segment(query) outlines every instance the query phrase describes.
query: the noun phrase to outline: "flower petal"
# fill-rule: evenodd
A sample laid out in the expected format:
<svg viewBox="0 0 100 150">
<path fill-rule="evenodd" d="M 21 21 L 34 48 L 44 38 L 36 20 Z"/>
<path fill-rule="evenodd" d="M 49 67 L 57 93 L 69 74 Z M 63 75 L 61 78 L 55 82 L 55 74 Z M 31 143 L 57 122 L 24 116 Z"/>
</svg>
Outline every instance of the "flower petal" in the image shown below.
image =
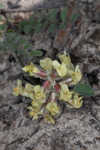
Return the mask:
<svg viewBox="0 0 100 150">
<path fill-rule="evenodd" d="M 73 99 L 68 103 L 72 105 L 70 106 L 73 106 L 75 108 L 80 108 L 82 105 L 83 104 L 82 97 L 78 96 L 78 94 L 76 93 L 74 93 L 74 95 Z"/>
<path fill-rule="evenodd" d="M 47 57 L 48 58 L 46 58 L 42 60 L 40 60 L 40 66 L 45 70 L 47 70 L 51 71 L 52 69 L 52 60 L 51 59 Z"/>
<path fill-rule="evenodd" d="M 49 112 L 50 112 L 52 116 L 54 116 L 59 113 L 60 109 L 59 111 L 59 107 L 58 107 L 56 102 L 51 102 L 47 104 L 46 108 L 48 111 Z"/>
<path fill-rule="evenodd" d="M 26 66 L 23 68 L 21 69 L 24 71 L 29 73 L 31 75 L 29 76 L 34 76 L 34 74 L 39 72 L 39 70 L 32 62 L 31 64 Z"/>
<path fill-rule="evenodd" d="M 44 116 L 44 118 L 45 122 L 55 124 L 55 121 L 51 115 L 47 114 Z"/>
<path fill-rule="evenodd" d="M 16 96 L 18 96 L 22 94 L 23 93 L 22 82 L 21 80 L 17 80 L 17 84 L 16 88 L 13 89 L 13 94 Z"/>
<path fill-rule="evenodd" d="M 42 87 L 39 86 L 41 85 L 37 85 L 35 86 L 34 87 L 34 99 L 39 100 L 45 100 L 46 96 L 44 90 L 44 88 Z"/>
<path fill-rule="evenodd" d="M 74 72 L 73 71 L 71 72 L 70 73 L 72 80 L 71 85 L 75 85 L 76 84 L 81 80 L 82 76 L 82 74 L 80 70 L 78 65 L 77 65 Z"/>
<path fill-rule="evenodd" d="M 69 69 L 72 69 L 73 71 L 74 67 L 73 64 L 71 62 L 70 56 L 68 55 L 63 54 L 59 54 L 58 56 L 61 62 L 65 64 L 67 65 L 65 66 Z"/>
<path fill-rule="evenodd" d="M 72 92 L 70 91 L 69 90 L 67 85 L 65 84 L 61 84 L 61 87 L 59 99 L 67 102 L 72 98 Z"/>
<path fill-rule="evenodd" d="M 62 63 L 61 65 L 58 61 L 53 61 L 53 64 L 54 70 L 55 68 L 57 72 L 60 77 L 63 77 L 67 75 L 67 69 L 66 64 Z"/>
</svg>

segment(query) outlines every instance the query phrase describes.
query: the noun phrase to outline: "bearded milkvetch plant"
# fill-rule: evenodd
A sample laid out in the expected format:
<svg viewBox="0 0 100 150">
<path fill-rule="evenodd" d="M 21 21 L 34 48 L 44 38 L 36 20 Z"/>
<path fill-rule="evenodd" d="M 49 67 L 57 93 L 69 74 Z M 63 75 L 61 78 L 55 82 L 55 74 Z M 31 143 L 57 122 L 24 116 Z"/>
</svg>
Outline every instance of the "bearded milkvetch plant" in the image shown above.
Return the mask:
<svg viewBox="0 0 100 150">
<path fill-rule="evenodd" d="M 61 101 L 65 102 L 69 106 L 73 108 L 79 108 L 81 107 L 83 103 L 82 98 L 78 93 L 73 90 L 70 90 L 69 87 L 72 86 L 77 85 L 75 84 L 79 83 L 82 78 L 82 74 L 80 70 L 78 64 L 75 68 L 71 62 L 70 56 L 65 53 L 63 54 L 59 54 L 58 57 L 60 61 L 60 64 L 57 60 L 53 60 L 49 58 L 48 57 L 41 60 L 40 61 L 40 66 L 38 67 L 33 64 L 33 63 L 22 68 L 23 71 L 29 73 L 30 76 L 34 76 L 34 77 L 43 79 L 44 81 L 43 85 L 42 86 L 38 85 L 32 85 L 28 83 L 27 83 L 24 88 L 22 85 L 22 81 L 18 80 L 17 82 L 17 86 L 18 87 L 14 88 L 13 92 L 15 96 L 21 95 L 29 98 L 32 99 L 31 106 L 28 107 L 29 113 L 29 114 L 33 119 L 37 119 L 41 116 L 43 117 L 46 122 L 55 124 L 55 117 L 60 114 L 60 110 L 61 110 L 59 103 L 59 101 Z"/>
</svg>

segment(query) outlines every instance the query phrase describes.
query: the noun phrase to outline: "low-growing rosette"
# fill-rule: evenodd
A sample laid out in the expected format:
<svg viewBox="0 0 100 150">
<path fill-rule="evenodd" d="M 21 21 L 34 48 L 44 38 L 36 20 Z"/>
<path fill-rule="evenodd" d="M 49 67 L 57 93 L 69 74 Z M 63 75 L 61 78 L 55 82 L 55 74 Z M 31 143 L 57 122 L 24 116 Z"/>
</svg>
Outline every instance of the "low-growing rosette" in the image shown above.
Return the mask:
<svg viewBox="0 0 100 150">
<path fill-rule="evenodd" d="M 41 60 L 40 61 L 40 66 L 37 66 L 32 63 L 23 67 L 23 71 L 29 73 L 29 75 L 44 80 L 42 86 L 38 85 L 34 85 L 27 83 L 26 84 L 23 88 L 22 83 L 22 81 L 18 80 L 16 89 L 15 87 L 13 91 L 13 92 L 15 96 L 19 96 L 19 95 L 30 98 L 31 99 L 31 103 L 29 107 L 28 106 L 29 114 L 32 118 L 37 120 L 41 115 L 43 117 L 46 122 L 50 123 L 55 124 L 55 119 L 61 112 L 61 105 L 60 105 L 62 101 L 72 108 L 79 108 L 82 106 L 83 102 L 82 97 L 78 94 L 80 93 L 76 93 L 72 87 L 81 81 L 82 77 L 82 74 L 80 70 L 78 64 L 75 68 L 72 63 L 69 55 L 66 55 L 66 53 L 62 54 L 60 54 L 58 55 L 59 61 L 55 60 L 53 60 L 47 57 Z"/>
</svg>

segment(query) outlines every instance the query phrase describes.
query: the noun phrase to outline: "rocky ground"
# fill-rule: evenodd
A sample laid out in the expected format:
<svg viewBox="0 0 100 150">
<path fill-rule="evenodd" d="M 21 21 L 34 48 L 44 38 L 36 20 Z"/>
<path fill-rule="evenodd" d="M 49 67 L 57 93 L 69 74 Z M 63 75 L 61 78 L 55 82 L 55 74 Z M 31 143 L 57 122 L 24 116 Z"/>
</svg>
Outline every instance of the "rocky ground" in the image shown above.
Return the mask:
<svg viewBox="0 0 100 150">
<path fill-rule="evenodd" d="M 100 150 L 100 22 L 95 22 L 97 23 L 92 22 L 90 26 L 88 26 L 86 21 L 84 24 L 85 27 L 81 27 L 79 36 L 73 40 L 70 53 L 72 60 L 74 64 L 79 64 L 82 72 L 83 72 L 83 79 L 91 85 L 95 91 L 95 95 L 91 97 L 84 97 L 84 102 L 83 107 L 77 110 L 75 109 L 64 108 L 62 115 L 56 120 L 56 124 L 54 125 L 47 124 L 42 121 L 33 121 L 29 118 L 26 107 L 27 107 L 27 102 L 24 98 L 20 97 L 15 97 L 12 93 L 13 89 L 16 85 L 16 79 L 23 79 L 23 74 L 21 69 L 22 67 L 20 62 L 18 58 L 13 53 L 9 52 L 0 52 L 0 150 Z M 51 56 L 49 57 L 54 57 L 54 50 L 58 54 L 57 48 L 60 52 L 61 49 L 58 45 L 56 38 L 52 39 L 51 36 L 45 33 L 34 34 L 31 38 L 34 40 L 33 49 L 42 49 L 47 50 L 45 54 Z M 68 49 L 68 44 L 64 44 L 64 49 Z M 86 32 L 82 33 L 83 29 L 86 30 Z M 89 29 L 87 33 L 86 27 Z"/>
</svg>

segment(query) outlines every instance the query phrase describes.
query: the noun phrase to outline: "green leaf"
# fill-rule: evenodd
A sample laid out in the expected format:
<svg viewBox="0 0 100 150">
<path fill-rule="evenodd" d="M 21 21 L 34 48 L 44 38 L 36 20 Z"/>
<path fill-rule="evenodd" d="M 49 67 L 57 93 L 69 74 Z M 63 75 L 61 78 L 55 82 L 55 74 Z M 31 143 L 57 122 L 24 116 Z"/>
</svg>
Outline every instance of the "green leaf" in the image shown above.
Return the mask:
<svg viewBox="0 0 100 150">
<path fill-rule="evenodd" d="M 30 52 L 31 55 L 36 56 L 42 56 L 43 54 L 43 52 L 39 50 L 34 50 Z"/>
<path fill-rule="evenodd" d="M 66 24 L 64 23 L 62 23 L 59 25 L 59 29 L 65 29 L 66 28 Z"/>
<path fill-rule="evenodd" d="M 39 33 L 40 32 L 42 28 L 42 24 L 40 23 L 36 25 L 35 29 L 34 29 L 36 33 Z"/>
<path fill-rule="evenodd" d="M 45 20 L 45 21 L 42 26 L 42 29 L 40 30 L 45 31 L 47 29 L 48 25 L 48 20 Z"/>
<path fill-rule="evenodd" d="M 94 94 L 94 92 L 90 85 L 84 84 L 77 84 L 74 88 L 73 90 L 83 96 L 93 96 Z"/>
<path fill-rule="evenodd" d="M 29 44 L 25 44 L 24 47 L 24 49 L 27 49 L 31 46 Z"/>
<path fill-rule="evenodd" d="M 51 33 L 55 31 L 57 27 L 56 24 L 51 24 L 48 29 L 48 32 L 52 32 Z"/>
<path fill-rule="evenodd" d="M 24 20 L 25 21 L 21 21 L 18 25 L 20 31 L 21 30 L 22 31 L 24 27 L 24 26 L 28 24 L 28 21 Z"/>
<path fill-rule="evenodd" d="M 60 15 L 62 22 L 66 22 L 67 18 L 66 19 L 67 15 L 68 8 L 63 8 L 63 10 L 62 10 Z"/>
<path fill-rule="evenodd" d="M 0 27 L 0 31 L 4 30 L 6 26 L 5 24 L 1 24 Z"/>
<path fill-rule="evenodd" d="M 27 33 L 31 33 L 33 29 L 33 24 L 30 22 L 26 20 L 22 21 L 21 21 L 18 26 L 20 32 L 23 31 L 27 34 Z"/>
<path fill-rule="evenodd" d="M 8 29 L 7 32 L 8 33 L 14 32 L 13 29 Z"/>
<path fill-rule="evenodd" d="M 36 19 L 35 18 L 33 15 L 31 17 L 30 15 L 29 22 L 30 24 L 34 24 Z"/>
<path fill-rule="evenodd" d="M 4 20 L 3 19 L 3 16 L 0 15 L 0 21 Z"/>
<path fill-rule="evenodd" d="M 56 9 L 52 9 L 48 14 L 48 19 L 49 21 L 53 21 L 57 19 L 56 18 L 58 10 Z"/>
<path fill-rule="evenodd" d="M 28 24 L 24 26 L 24 32 L 27 34 L 31 32 L 32 32 L 32 26 L 29 24 Z"/>
<path fill-rule="evenodd" d="M 0 9 L 4 8 L 4 6 L 1 2 L 0 5 Z"/>
<path fill-rule="evenodd" d="M 79 14 L 73 14 L 71 18 L 71 22 L 75 22 L 79 16 Z"/>
</svg>

